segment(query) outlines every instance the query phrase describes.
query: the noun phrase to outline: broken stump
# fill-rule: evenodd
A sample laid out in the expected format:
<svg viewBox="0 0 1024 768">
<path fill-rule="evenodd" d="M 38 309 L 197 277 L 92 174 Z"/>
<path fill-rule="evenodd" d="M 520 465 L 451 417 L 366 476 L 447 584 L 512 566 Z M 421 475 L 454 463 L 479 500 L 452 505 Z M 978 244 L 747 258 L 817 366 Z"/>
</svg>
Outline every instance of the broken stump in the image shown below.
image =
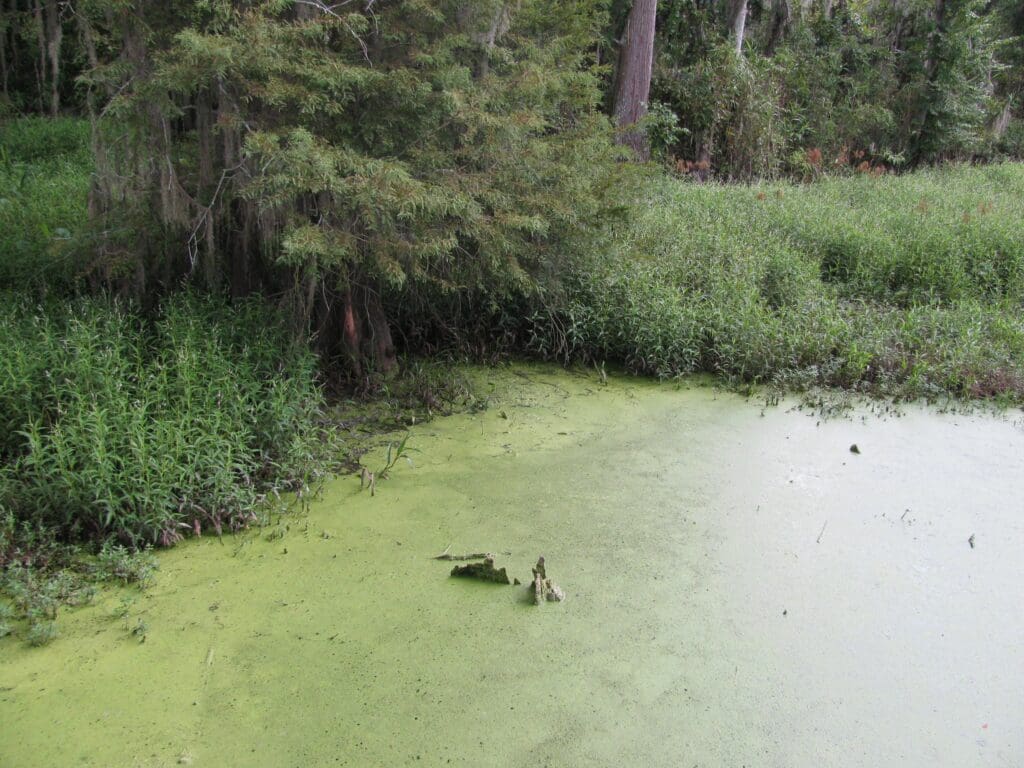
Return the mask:
<svg viewBox="0 0 1024 768">
<path fill-rule="evenodd" d="M 534 604 L 539 605 L 546 601 L 557 602 L 564 600 L 564 593 L 562 589 L 546 577 L 546 570 L 544 557 L 540 556 L 536 565 L 532 570 L 534 575 L 532 586 L 528 588 L 533 590 Z"/>
</svg>

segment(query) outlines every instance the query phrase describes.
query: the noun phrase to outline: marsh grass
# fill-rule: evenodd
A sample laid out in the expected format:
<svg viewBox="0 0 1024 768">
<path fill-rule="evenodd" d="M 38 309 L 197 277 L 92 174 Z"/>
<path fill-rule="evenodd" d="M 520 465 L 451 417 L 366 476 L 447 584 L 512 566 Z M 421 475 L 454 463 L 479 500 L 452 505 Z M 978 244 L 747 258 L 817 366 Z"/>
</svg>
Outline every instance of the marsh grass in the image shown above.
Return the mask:
<svg viewBox="0 0 1024 768">
<path fill-rule="evenodd" d="M 26 637 L 26 642 L 30 645 L 36 647 L 42 646 L 48 644 L 54 640 L 59 634 L 55 620 L 44 620 L 42 621 L 35 621 L 30 624 Z"/>
<path fill-rule="evenodd" d="M 788 389 L 828 386 L 909 398 L 945 396 L 1024 402 L 1024 165 L 1007 164 L 977 168 L 955 167 L 895 176 L 826 179 L 811 185 L 732 186 L 666 181 L 652 189 L 633 221 L 612 231 L 607 248 L 579 260 L 565 279 L 564 302 L 556 308 L 535 309 L 525 330 L 527 347 L 544 356 L 621 363 L 633 371 L 665 377 L 707 370 L 730 381 L 769 384 Z"/>
<path fill-rule="evenodd" d="M 132 584 L 145 588 L 151 583 L 158 568 L 158 564 L 151 547 L 141 550 L 130 550 L 123 546 L 105 542 L 92 562 L 94 576 L 101 580 L 116 582 L 125 586 Z"/>
<path fill-rule="evenodd" d="M 229 306 L 217 299 L 182 294 L 167 300 L 154 320 L 146 320 L 127 306 L 100 298 L 39 307 L 18 296 L 7 296 L 0 311 L 0 336 L 6 349 L 0 361 L 0 459 L 0 503 L 19 523 L 25 521 L 56 534 L 60 540 L 117 541 L 132 548 L 171 544 L 186 534 L 243 527 L 268 495 L 286 491 L 306 492 L 324 471 L 321 432 L 316 426 L 323 402 L 316 381 L 316 360 L 306 345 L 291 339 L 284 322 L 260 301 L 241 301 Z"/>
</svg>

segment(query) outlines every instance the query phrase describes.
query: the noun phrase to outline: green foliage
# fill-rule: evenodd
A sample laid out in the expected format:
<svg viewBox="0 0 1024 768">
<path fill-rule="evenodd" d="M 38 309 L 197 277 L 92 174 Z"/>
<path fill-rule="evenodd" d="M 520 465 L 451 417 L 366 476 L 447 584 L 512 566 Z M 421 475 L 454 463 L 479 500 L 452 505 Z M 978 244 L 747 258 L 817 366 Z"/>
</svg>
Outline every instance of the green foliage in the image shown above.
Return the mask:
<svg viewBox="0 0 1024 768">
<path fill-rule="evenodd" d="M 87 146 L 88 126 L 82 120 L 33 118 L 13 121 L 0 125 L 0 286 L 30 286 L 51 291 L 71 284 L 82 271 L 79 244 L 86 227 L 87 213 L 86 197 L 92 165 Z"/>
<path fill-rule="evenodd" d="M 643 124 L 647 135 L 652 157 L 656 159 L 664 159 L 667 153 L 676 143 L 682 130 L 679 126 L 679 118 L 668 106 L 659 102 L 654 102 L 649 106 L 647 114 L 643 120 Z"/>
<path fill-rule="evenodd" d="M 485 294 L 494 302 L 535 291 L 570 240 L 599 223 L 612 204 L 615 180 L 624 173 L 606 118 L 599 114 L 601 74 L 591 55 L 604 19 L 601 0 L 465 4 L 441 0 L 411 0 L 341 8 L 292 3 L 182 2 L 169 13 L 139 4 L 146 50 L 133 75 L 110 62 L 91 75 L 93 84 L 125 89 L 109 104 L 110 119 L 100 134 L 105 159 L 99 170 L 106 222 L 123 218 L 127 201 L 166 230 L 128 245 L 144 276 L 167 274 L 215 285 L 227 282 L 286 296 L 298 320 L 318 327 L 317 340 L 332 360 L 361 372 L 360 353 L 386 334 L 378 308 L 384 292 Z M 167 256 L 187 250 L 188 260 Z"/>
<path fill-rule="evenodd" d="M 12 624 L 15 614 L 13 609 L 7 602 L 0 602 L 0 640 L 13 632 Z"/>
<path fill-rule="evenodd" d="M 76 118 L 57 118 L 25 117 L 0 123 L 0 143 L 5 161 L 31 163 L 63 157 L 87 163 L 90 157 L 89 144 L 89 127 L 87 122 Z"/>
<path fill-rule="evenodd" d="M 186 532 L 244 525 L 268 493 L 306 489 L 322 470 L 320 436 L 315 426 L 322 398 L 315 382 L 316 361 L 304 344 L 295 342 L 282 321 L 260 300 L 240 301 L 229 307 L 214 299 L 181 294 L 166 301 L 151 325 L 125 305 L 98 299 L 35 307 L 22 297 L 8 296 L 0 313 L 0 334 L 5 348 L 0 369 L 0 400 L 5 428 L 1 445 L 0 503 L 18 524 L 46 527 L 66 539 L 119 539 L 136 547 L 148 543 L 171 544 Z M 100 560 L 129 579 L 135 567 L 118 563 L 119 550 L 109 550 Z"/>
<path fill-rule="evenodd" d="M 773 175 L 778 169 L 785 140 L 781 102 L 782 94 L 776 73 L 770 62 L 756 58 L 748 59 L 736 54 L 731 44 L 723 42 L 708 50 L 706 57 L 687 67 L 680 67 L 674 62 L 663 58 L 652 85 L 653 93 L 683 119 L 680 134 L 683 138 L 675 148 L 675 152 L 691 158 L 710 157 L 718 174 L 728 178 L 748 178 Z"/>
<path fill-rule="evenodd" d="M 26 640 L 29 645 L 36 647 L 46 645 L 53 641 L 58 636 L 58 632 L 55 621 L 51 620 L 39 621 L 31 623 L 27 635 Z"/>
<path fill-rule="evenodd" d="M 807 150 L 819 150 L 830 160 L 857 151 L 872 164 L 898 165 L 897 160 L 916 164 L 1016 152 L 1016 145 L 1005 141 L 1007 125 L 1016 125 L 1021 116 L 1021 19 L 1012 2 L 969 0 L 919 0 L 898 4 L 830 3 L 828 12 L 818 4 L 787 4 L 791 13 L 780 29 L 775 4 L 751 4 L 743 53 L 737 55 L 726 20 L 731 3 L 707 4 L 670 0 L 660 5 L 658 50 L 651 96 L 681 117 L 683 130 L 672 152 L 684 160 L 708 160 L 718 177 L 751 179 L 785 173 L 807 174 L 798 161 Z M 990 130 L 1005 106 L 1004 125 L 997 131 Z"/>
<path fill-rule="evenodd" d="M 612 248 L 582 261 L 566 280 L 565 304 L 535 310 L 529 325 L 529 346 L 541 355 L 621 363 L 634 370 L 666 377 L 706 370 L 729 378 L 801 388 L 813 385 L 837 386 L 901 396 L 999 397 L 1024 402 L 1024 327 L 1019 312 L 1024 290 L 1024 166 L 1000 165 L 983 168 L 951 168 L 908 175 L 827 180 L 811 185 L 743 188 L 670 182 L 653 189 L 633 225 L 617 230 Z"/>
<path fill-rule="evenodd" d="M 117 581 L 124 585 L 135 584 L 141 587 L 148 586 L 159 566 L 150 548 L 143 550 L 130 550 L 123 546 L 105 542 L 95 559 L 95 575 L 102 580 Z"/>
<path fill-rule="evenodd" d="M 78 572 L 68 568 L 52 569 L 24 564 L 16 560 L 0 573 L 0 591 L 10 602 L 0 603 L 0 637 L 13 633 L 17 624 L 21 623 L 27 626 L 24 638 L 28 644 L 35 646 L 46 644 L 57 636 L 56 621 L 59 609 L 65 606 L 79 606 L 91 601 L 96 589 L 90 580 Z"/>
<path fill-rule="evenodd" d="M 918 159 L 932 161 L 952 156 L 961 156 L 981 149 L 993 97 L 992 75 L 998 68 L 990 27 L 992 23 L 986 12 L 986 3 L 981 0 L 943 0 L 943 14 L 935 14 L 917 37 L 906 65 L 913 74 L 923 69 L 925 77 L 911 80 L 912 86 L 906 89 L 920 117 L 915 126 L 914 143 L 907 148 Z"/>
</svg>

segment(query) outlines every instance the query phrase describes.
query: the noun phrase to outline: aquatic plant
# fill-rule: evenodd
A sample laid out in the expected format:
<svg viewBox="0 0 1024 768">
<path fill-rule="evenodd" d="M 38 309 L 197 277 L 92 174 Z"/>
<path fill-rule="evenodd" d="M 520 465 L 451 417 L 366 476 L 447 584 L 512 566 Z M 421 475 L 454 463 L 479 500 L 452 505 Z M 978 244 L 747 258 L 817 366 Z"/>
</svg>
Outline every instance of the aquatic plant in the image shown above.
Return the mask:
<svg viewBox="0 0 1024 768">
<path fill-rule="evenodd" d="M 386 479 L 390 472 L 399 461 L 404 458 L 410 467 L 414 466 L 411 458 L 407 454 L 416 450 L 407 446 L 411 433 L 406 433 L 398 443 L 389 443 L 387 449 L 385 457 L 385 462 L 381 469 L 374 474 L 377 479 Z"/>
<path fill-rule="evenodd" d="M 95 560 L 95 573 L 101 579 L 118 581 L 125 585 L 135 583 L 141 588 L 148 586 L 158 568 L 158 564 L 151 547 L 133 551 L 123 546 L 105 542 Z"/>
<path fill-rule="evenodd" d="M 129 633 L 132 637 L 137 639 L 140 644 L 145 642 L 148 634 L 148 626 L 146 622 L 140 618 L 130 630 Z"/>
<path fill-rule="evenodd" d="M 58 636 L 58 632 L 56 622 L 52 620 L 43 620 L 33 622 L 30 626 L 26 637 L 26 641 L 30 646 L 37 647 L 45 645 L 51 642 Z"/>
<path fill-rule="evenodd" d="M 12 622 L 15 617 L 15 612 L 11 605 L 4 601 L 0 601 L 0 638 L 6 637 L 13 631 Z"/>
</svg>

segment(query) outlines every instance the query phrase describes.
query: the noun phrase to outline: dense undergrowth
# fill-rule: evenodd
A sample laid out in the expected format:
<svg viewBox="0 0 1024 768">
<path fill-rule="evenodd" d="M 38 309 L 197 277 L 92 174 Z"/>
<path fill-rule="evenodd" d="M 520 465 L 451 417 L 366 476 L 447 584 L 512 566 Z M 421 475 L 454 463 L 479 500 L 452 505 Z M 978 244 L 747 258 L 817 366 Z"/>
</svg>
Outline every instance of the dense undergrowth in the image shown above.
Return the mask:
<svg viewBox="0 0 1024 768">
<path fill-rule="evenodd" d="M 129 545 L 172 544 L 186 531 L 235 527 L 250 519 L 266 492 L 304 489 L 318 472 L 318 434 L 314 426 L 322 408 L 314 356 L 305 345 L 294 343 L 262 301 L 235 302 L 230 308 L 217 300 L 182 294 L 167 301 L 152 320 L 106 299 L 81 299 L 66 304 L 37 307 L 15 297 L 5 297 L 0 326 L 6 349 L 0 368 L 0 455 L 5 460 L 0 480 L 0 503 L 19 520 L 31 520 L 69 539 L 104 540 L 114 537 Z"/>
<path fill-rule="evenodd" d="M 88 145 L 89 123 L 78 119 L 27 118 L 0 124 L 0 285 L 51 291 L 67 289 L 82 273 L 88 262 L 81 246 L 73 247 L 86 236 L 87 196 L 92 165 Z"/>
<path fill-rule="evenodd" d="M 566 278 L 564 305 L 535 312 L 528 333 L 529 348 L 543 355 L 621 363 L 635 371 L 666 377 L 706 370 L 735 380 L 791 387 L 834 386 L 908 398 L 948 395 L 1024 402 L 1024 165 L 1006 164 L 985 167 L 948 167 L 899 176 L 834 178 L 807 185 L 724 186 L 665 181 L 651 190 L 635 218 L 611 232 L 607 250 L 584 259 Z"/>
</svg>

